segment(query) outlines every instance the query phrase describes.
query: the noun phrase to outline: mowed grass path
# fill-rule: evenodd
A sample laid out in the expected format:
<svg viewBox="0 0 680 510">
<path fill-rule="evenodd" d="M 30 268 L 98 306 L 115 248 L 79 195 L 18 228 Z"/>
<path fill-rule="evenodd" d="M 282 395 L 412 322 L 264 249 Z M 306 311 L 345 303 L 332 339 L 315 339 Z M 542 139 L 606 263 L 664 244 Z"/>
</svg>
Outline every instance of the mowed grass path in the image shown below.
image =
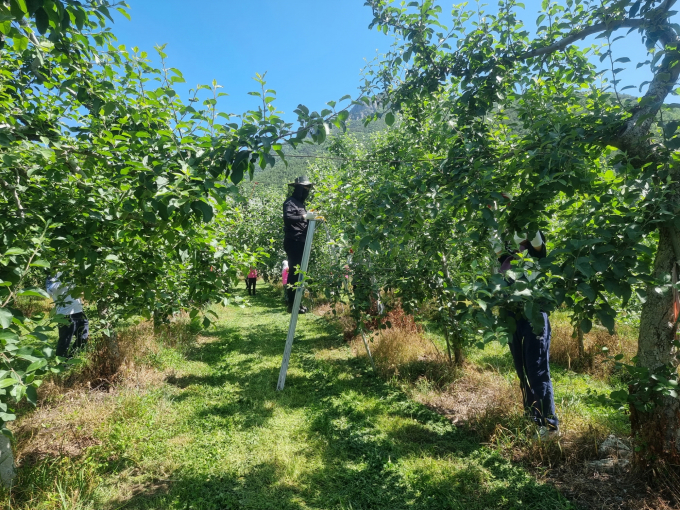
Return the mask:
<svg viewBox="0 0 680 510">
<path fill-rule="evenodd" d="M 172 350 L 165 351 L 154 361 L 164 368 L 174 368 L 176 374 L 153 392 L 126 396 L 105 427 L 104 448 L 115 461 L 94 495 L 93 508 L 226 510 L 231 509 L 561 509 L 573 507 L 550 486 L 539 484 L 526 472 L 470 438 L 439 415 L 405 397 L 403 393 L 372 375 L 364 359 L 355 359 L 341 337 L 327 322 L 313 315 L 301 316 L 285 391 L 275 391 L 289 318 L 277 290 L 263 285 L 249 307 L 219 309 L 219 323 L 185 357 Z"/>
</svg>

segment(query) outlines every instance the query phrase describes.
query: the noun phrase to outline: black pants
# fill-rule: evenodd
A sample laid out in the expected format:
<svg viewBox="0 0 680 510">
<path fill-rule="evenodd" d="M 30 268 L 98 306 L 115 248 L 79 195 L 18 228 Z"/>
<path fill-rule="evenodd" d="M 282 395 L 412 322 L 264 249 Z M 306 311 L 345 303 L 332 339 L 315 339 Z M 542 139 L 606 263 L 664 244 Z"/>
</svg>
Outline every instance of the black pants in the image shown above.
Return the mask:
<svg viewBox="0 0 680 510">
<path fill-rule="evenodd" d="M 249 294 L 256 295 L 256 288 L 257 278 L 246 278 L 246 286 Z"/>
<path fill-rule="evenodd" d="M 299 281 L 299 276 L 297 273 L 297 267 L 301 264 L 303 256 L 305 244 L 305 240 L 296 241 L 288 239 L 284 239 L 284 249 L 286 252 L 290 270 L 289 271 L 288 279 L 287 296 L 288 306 L 291 307 L 294 305 L 295 293 L 295 289 L 293 286 Z"/>
<path fill-rule="evenodd" d="M 86 344 L 89 337 L 89 323 L 88 319 L 84 313 L 78 313 L 68 316 L 70 323 L 59 327 L 59 337 L 56 352 L 57 356 L 66 357 L 71 357 L 75 352 Z M 72 340 L 75 335 L 75 341 Z"/>
</svg>

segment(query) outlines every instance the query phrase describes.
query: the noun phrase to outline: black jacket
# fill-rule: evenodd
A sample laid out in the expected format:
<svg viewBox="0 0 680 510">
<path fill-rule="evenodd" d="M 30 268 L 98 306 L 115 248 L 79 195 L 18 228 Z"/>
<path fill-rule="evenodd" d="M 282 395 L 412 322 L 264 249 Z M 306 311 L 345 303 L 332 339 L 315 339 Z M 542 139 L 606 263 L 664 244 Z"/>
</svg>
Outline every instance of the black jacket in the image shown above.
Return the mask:
<svg viewBox="0 0 680 510">
<path fill-rule="evenodd" d="M 299 242 L 305 242 L 308 226 L 308 221 L 303 218 L 307 212 L 303 202 L 292 196 L 284 202 L 283 208 L 284 230 L 284 239 Z"/>
</svg>

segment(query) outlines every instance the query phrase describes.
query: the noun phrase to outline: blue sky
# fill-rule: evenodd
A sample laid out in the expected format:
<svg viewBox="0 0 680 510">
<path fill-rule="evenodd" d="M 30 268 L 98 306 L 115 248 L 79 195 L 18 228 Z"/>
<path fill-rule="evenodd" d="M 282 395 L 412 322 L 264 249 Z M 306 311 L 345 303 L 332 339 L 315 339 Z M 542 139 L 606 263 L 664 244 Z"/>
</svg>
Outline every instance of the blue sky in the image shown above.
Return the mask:
<svg viewBox="0 0 680 510">
<path fill-rule="evenodd" d="M 364 0 L 289 0 L 285 2 L 270 0 L 203 0 L 196 2 L 181 0 L 128 0 L 132 22 L 118 15 L 113 30 L 121 43 L 153 53 L 154 45 L 167 43 L 166 51 L 170 66 L 180 69 L 187 81 L 187 88 L 216 79 L 230 96 L 221 100 L 220 109 L 232 113 L 240 113 L 259 104 L 256 98 L 247 95 L 248 91 L 257 90 L 258 86 L 251 78 L 257 73 L 267 72 L 268 86 L 278 92 L 277 106 L 286 113 L 289 120 L 294 120 L 293 111 L 300 102 L 315 110 L 321 110 L 327 101 L 336 100 L 346 94 L 355 95 L 361 82 L 360 69 L 379 52 L 388 51 L 392 38 L 367 28 L 372 18 L 370 10 L 363 6 Z M 638 33 L 634 33 L 615 43 L 616 57 L 627 56 L 633 61 L 620 67 L 629 67 L 622 77 L 622 86 L 629 84 L 639 85 L 650 73 L 644 69 L 636 70 L 634 64 L 646 58 Z M 538 0 L 528 0 L 526 12 L 522 17 L 528 28 L 535 27 Z M 444 9 L 442 20 L 446 25 L 449 2 L 441 2 Z M 598 66 L 610 65 L 606 61 Z M 625 91 L 634 94 L 636 90 Z"/>
<path fill-rule="evenodd" d="M 221 110 L 233 113 L 240 113 L 259 104 L 256 98 L 247 95 L 247 91 L 258 90 L 259 85 L 251 79 L 257 73 L 267 72 L 268 87 L 277 91 L 279 108 L 290 115 L 300 102 L 320 111 L 327 101 L 338 99 L 346 94 L 355 95 L 360 81 L 360 70 L 365 64 L 364 58 L 375 58 L 377 48 L 388 49 L 391 39 L 367 28 L 372 18 L 368 9 L 363 6 L 363 0 L 290 0 L 286 2 L 267 0 L 203 0 L 196 2 L 181 0 L 128 0 L 132 22 L 118 15 L 112 28 L 121 43 L 152 52 L 154 45 L 166 43 L 170 66 L 180 69 L 190 86 L 217 80 L 230 96 L 221 100 Z"/>
</svg>

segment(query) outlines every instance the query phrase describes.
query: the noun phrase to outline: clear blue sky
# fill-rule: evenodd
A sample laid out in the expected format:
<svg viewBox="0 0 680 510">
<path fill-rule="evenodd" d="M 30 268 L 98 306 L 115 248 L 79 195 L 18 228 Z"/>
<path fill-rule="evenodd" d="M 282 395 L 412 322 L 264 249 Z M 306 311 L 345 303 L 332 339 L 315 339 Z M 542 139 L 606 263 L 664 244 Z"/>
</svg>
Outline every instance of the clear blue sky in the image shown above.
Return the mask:
<svg viewBox="0 0 680 510">
<path fill-rule="evenodd" d="M 204 0 L 193 2 L 182 0 L 128 0 L 132 22 L 117 14 L 113 30 L 121 43 L 155 53 L 152 46 L 166 43 L 170 66 L 180 69 L 187 81 L 187 88 L 216 79 L 230 96 L 220 102 L 220 110 L 232 113 L 240 113 L 259 104 L 256 98 L 247 95 L 247 91 L 256 90 L 258 86 L 251 78 L 257 73 L 267 72 L 268 86 L 278 92 L 277 106 L 286 113 L 289 120 L 294 120 L 293 111 L 300 102 L 315 110 L 321 110 L 327 101 L 336 100 L 346 94 L 356 95 L 360 81 L 360 69 L 380 51 L 388 51 L 392 38 L 367 28 L 372 18 L 370 10 L 363 6 L 364 0 Z M 615 43 L 616 57 L 627 56 L 633 62 L 620 66 L 629 68 L 621 77 L 624 85 L 639 84 L 648 78 L 649 70 L 634 68 L 637 62 L 645 59 L 645 53 L 638 34 L 634 33 Z M 523 17 L 528 29 L 534 29 L 538 0 L 529 0 Z M 449 2 L 442 2 L 444 12 L 441 19 L 445 25 L 448 20 Z M 637 90 L 629 89 L 628 93 L 637 94 Z M 604 67 L 610 64 L 606 61 L 598 66 Z"/>
<path fill-rule="evenodd" d="M 199 83 L 209 84 L 215 78 L 230 96 L 221 100 L 221 110 L 237 114 L 259 105 L 258 99 L 247 95 L 247 91 L 258 90 L 259 85 L 251 79 L 257 73 L 267 72 L 268 87 L 277 91 L 279 108 L 290 115 L 300 102 L 316 110 L 324 108 L 326 102 L 351 94 L 355 97 L 360 81 L 360 70 L 365 64 L 364 58 L 373 59 L 379 46 L 384 51 L 388 49 L 391 39 L 367 28 L 372 18 L 362 0 L 204 0 L 193 2 L 182 0 L 128 0 L 132 22 L 118 15 L 113 30 L 120 42 L 130 47 L 135 46 L 152 53 L 154 45 L 166 43 L 170 66 L 178 68 L 192 88 Z"/>
</svg>

